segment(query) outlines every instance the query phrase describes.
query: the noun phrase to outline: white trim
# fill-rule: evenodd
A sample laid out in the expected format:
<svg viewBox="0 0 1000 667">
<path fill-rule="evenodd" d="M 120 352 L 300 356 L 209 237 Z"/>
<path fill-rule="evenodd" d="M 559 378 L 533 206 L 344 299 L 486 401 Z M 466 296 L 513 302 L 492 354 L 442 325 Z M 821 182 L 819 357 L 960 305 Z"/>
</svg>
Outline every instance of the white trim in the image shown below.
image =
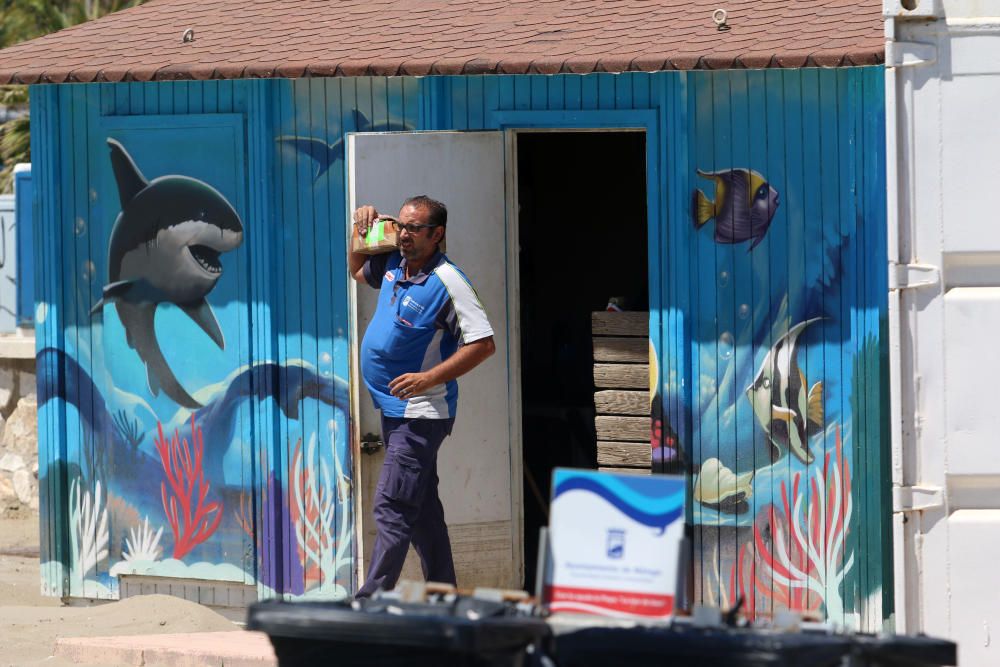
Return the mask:
<svg viewBox="0 0 1000 667">
<path fill-rule="evenodd" d="M 513 575 L 516 583 L 523 587 L 525 579 L 523 476 L 523 448 L 521 378 L 520 318 L 520 286 L 518 204 L 518 180 L 515 130 L 504 130 L 505 190 L 506 207 L 505 216 L 507 246 L 506 250 L 507 320 L 508 383 L 511 522 Z M 528 555 L 534 559 L 535 554 Z"/>
<path fill-rule="evenodd" d="M 452 417 L 447 401 L 447 383 L 438 385 L 422 395 L 412 397 L 407 400 L 404 410 L 404 418 L 410 418 L 446 419 Z M 426 350 L 420 367 L 420 371 L 425 371 L 436 366 L 442 362 L 441 353 L 441 342 L 445 331 L 437 328 Z"/>
<path fill-rule="evenodd" d="M 443 262 L 434 269 L 434 274 L 441 280 L 451 299 L 462 335 L 462 342 L 466 344 L 491 336 L 495 334 L 489 322 L 486 311 L 474 289 L 464 275 L 452 264 L 448 262 Z"/>
</svg>

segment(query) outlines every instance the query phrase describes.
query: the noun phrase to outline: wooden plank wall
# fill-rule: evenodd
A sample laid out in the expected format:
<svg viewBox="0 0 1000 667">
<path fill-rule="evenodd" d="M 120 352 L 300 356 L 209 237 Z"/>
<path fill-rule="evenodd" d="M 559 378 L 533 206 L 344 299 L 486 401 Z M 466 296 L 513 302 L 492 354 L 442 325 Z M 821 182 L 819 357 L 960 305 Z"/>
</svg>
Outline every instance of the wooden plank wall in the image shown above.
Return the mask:
<svg viewBox="0 0 1000 667">
<path fill-rule="evenodd" d="M 651 467 L 649 371 L 649 312 L 593 312 L 592 318 L 597 446 L 598 465 L 600 470 L 645 474 L 649 474 Z"/>
</svg>

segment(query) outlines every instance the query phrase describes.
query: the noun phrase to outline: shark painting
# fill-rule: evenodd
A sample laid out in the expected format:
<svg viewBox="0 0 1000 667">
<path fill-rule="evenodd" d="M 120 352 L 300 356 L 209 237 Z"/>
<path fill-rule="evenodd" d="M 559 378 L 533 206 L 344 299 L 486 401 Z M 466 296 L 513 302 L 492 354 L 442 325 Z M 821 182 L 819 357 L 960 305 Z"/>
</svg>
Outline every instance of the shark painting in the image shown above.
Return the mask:
<svg viewBox="0 0 1000 667">
<path fill-rule="evenodd" d="M 108 139 L 111 163 L 120 197 L 121 209 L 111 232 L 108 259 L 109 275 L 101 299 L 91 310 L 92 315 L 102 310 L 105 305 L 113 302 L 125 330 L 129 347 L 135 349 L 145 366 L 149 389 L 155 397 L 161 392 L 183 407 L 196 409 L 202 406 L 182 386 L 165 360 L 154 331 L 154 318 L 157 305 L 165 302 L 174 304 L 184 311 L 221 349 L 225 349 L 224 337 L 213 310 L 206 300 L 222 274 L 221 254 L 236 249 L 243 241 L 243 225 L 235 209 L 220 192 L 202 181 L 185 176 L 169 175 L 147 181 L 122 144 L 113 139 Z"/>
<path fill-rule="evenodd" d="M 344 150 L 344 136 L 329 144 L 325 140 L 312 137 L 289 135 L 283 135 L 276 138 L 277 142 L 284 146 L 289 146 L 299 153 L 305 154 L 316 163 L 316 173 L 314 177 L 314 182 L 320 178 L 339 160 L 343 160 Z M 372 124 L 366 116 L 359 110 L 354 110 L 356 132 L 389 132 L 412 131 L 413 127 L 407 123 L 391 119 L 381 123 Z"/>
</svg>

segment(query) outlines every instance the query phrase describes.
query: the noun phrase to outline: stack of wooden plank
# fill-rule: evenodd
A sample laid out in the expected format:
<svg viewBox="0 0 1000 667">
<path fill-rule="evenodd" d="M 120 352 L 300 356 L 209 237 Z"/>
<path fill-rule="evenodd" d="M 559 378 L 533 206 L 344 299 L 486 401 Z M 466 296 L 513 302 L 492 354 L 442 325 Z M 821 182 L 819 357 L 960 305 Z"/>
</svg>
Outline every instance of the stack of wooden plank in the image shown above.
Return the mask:
<svg viewBox="0 0 1000 667">
<path fill-rule="evenodd" d="M 651 471 L 649 372 L 649 312 L 593 312 L 592 320 L 598 468 L 601 470 L 647 474 Z"/>
</svg>

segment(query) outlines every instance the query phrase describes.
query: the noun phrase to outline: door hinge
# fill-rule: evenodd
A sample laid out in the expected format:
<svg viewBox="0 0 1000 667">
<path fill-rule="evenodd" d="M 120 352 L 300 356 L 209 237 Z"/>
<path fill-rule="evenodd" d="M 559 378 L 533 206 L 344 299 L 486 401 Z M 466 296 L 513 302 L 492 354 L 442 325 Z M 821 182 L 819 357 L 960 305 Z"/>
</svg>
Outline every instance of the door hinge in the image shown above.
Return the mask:
<svg viewBox="0 0 1000 667">
<path fill-rule="evenodd" d="M 918 486 L 896 486 L 892 487 L 893 507 L 893 512 L 913 512 L 940 507 L 944 506 L 943 488 L 930 486 Z"/>
<path fill-rule="evenodd" d="M 362 453 L 370 455 L 377 453 L 380 449 L 384 447 L 384 444 L 378 435 L 371 433 L 366 433 L 360 437 L 360 448 Z"/>
<path fill-rule="evenodd" d="M 940 269 L 936 266 L 916 263 L 906 264 L 889 262 L 889 290 L 911 289 L 934 286 L 940 282 Z"/>
<path fill-rule="evenodd" d="M 885 56 L 885 64 L 889 67 L 904 67 L 933 64 L 937 58 L 937 47 L 933 44 L 914 42 L 891 41 L 886 43 Z"/>
</svg>

